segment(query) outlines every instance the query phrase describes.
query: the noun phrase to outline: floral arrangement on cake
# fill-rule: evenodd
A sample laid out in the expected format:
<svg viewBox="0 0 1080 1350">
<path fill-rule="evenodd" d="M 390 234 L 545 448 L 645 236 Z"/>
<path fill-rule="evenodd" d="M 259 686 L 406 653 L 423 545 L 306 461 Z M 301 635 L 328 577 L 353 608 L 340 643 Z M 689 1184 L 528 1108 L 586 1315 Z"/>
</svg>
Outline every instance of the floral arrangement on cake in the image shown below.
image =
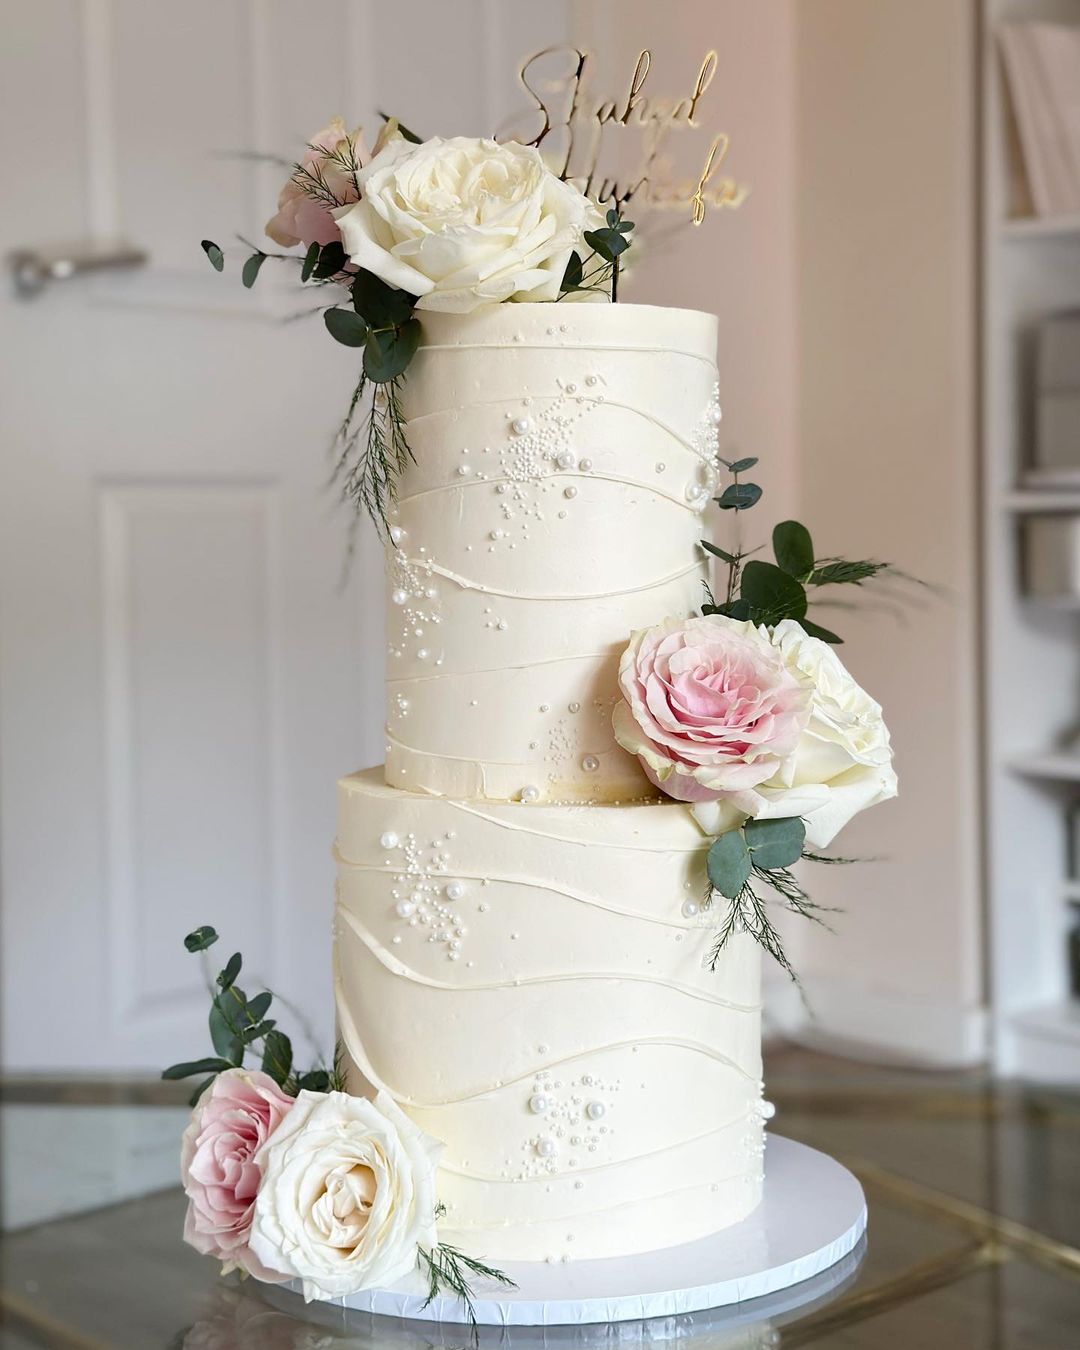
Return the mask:
<svg viewBox="0 0 1080 1350">
<path fill-rule="evenodd" d="M 334 299 L 321 308 L 328 335 L 343 345 L 362 350 L 361 371 L 336 437 L 334 480 L 345 498 L 387 531 L 387 506 L 394 500 L 398 478 L 412 458 L 400 406 L 401 382 L 420 342 L 423 311 L 464 313 L 502 302 L 557 302 L 569 299 L 617 299 L 620 263 L 634 227 L 618 205 L 605 209 L 548 167 L 535 145 L 462 137 L 421 139 L 393 119 L 386 119 L 369 154 L 360 127 L 350 133 L 338 117 L 312 137 L 280 192 L 277 211 L 265 228 L 268 237 L 293 253 L 272 253 L 256 246 L 241 267 L 244 286 L 254 286 L 268 257 L 297 267 L 301 284 L 330 289 Z M 209 239 L 201 247 L 217 272 L 225 267 L 224 251 Z"/>
<path fill-rule="evenodd" d="M 339 1063 L 301 1073 L 294 1066 L 291 1040 L 267 1014 L 275 997 L 267 989 L 249 998 L 236 982 L 242 970 L 242 954 L 235 953 L 213 981 L 208 1025 L 214 1056 L 170 1066 L 161 1076 L 168 1081 L 206 1075 L 192 1096 L 192 1114 L 181 1143 L 181 1179 L 188 1201 L 183 1238 L 199 1252 L 221 1260 L 223 1274 L 236 1270 L 265 1283 L 297 1282 L 306 1300 L 337 1298 L 367 1288 L 384 1288 L 411 1276 L 430 1302 L 441 1293 L 461 1299 L 475 1329 L 471 1280 L 477 1277 L 512 1286 L 505 1274 L 438 1240 L 437 1223 L 443 1212 L 435 1192 L 435 1175 L 443 1145 L 422 1132 L 384 1092 L 371 1100 L 348 1093 Z M 188 952 L 205 953 L 219 938 L 214 929 L 205 925 L 184 938 Z M 250 1053 L 259 1053 L 259 1068 L 244 1063 Z"/>
<path fill-rule="evenodd" d="M 884 562 L 816 557 L 810 530 L 793 519 L 776 525 L 772 535 L 773 563 L 702 540 L 701 548 L 727 565 L 727 586 L 720 603 L 710 589 L 699 616 L 667 618 L 648 629 L 635 632 L 621 659 L 613 730 L 620 745 L 637 756 L 649 780 L 667 796 L 688 803 L 704 831 L 715 838 L 708 852 L 705 910 L 712 910 L 716 897 L 728 903 L 710 956 L 713 966 L 734 932 L 746 931 L 796 979 L 777 930 L 767 914 L 760 887 L 772 891 L 789 911 L 821 923 L 821 912 L 792 868 L 801 861 L 836 863 L 849 861 L 820 854 L 857 813 L 898 794 L 890 738 L 880 707 L 854 680 L 833 650 L 843 639 L 806 617 L 811 599 L 836 586 L 858 586 L 883 574 L 902 575 Z M 725 464 L 733 480 L 715 500 L 723 511 L 749 511 L 762 497 L 760 485 L 739 480 L 758 460 L 749 458 Z"/>
</svg>

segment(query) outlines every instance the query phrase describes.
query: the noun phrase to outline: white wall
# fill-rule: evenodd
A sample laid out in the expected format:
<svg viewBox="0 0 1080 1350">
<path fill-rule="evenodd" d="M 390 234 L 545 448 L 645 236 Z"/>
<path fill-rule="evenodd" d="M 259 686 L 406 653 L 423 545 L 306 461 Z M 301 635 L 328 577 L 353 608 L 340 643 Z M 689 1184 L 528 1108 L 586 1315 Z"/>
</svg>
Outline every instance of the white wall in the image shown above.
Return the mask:
<svg viewBox="0 0 1080 1350">
<path fill-rule="evenodd" d="M 842 654 L 855 674 L 883 703 L 896 745 L 901 797 L 859 819 L 840 840 L 844 853 L 883 860 L 851 869 L 815 869 L 811 877 L 817 897 L 846 909 L 837 919 L 838 936 L 806 929 L 791 938 L 817 1020 L 808 1024 L 796 998 L 786 997 L 779 1011 L 805 1034 L 846 1038 L 927 1061 L 969 1061 L 984 1053 L 978 791 L 976 556 L 976 168 L 974 7 L 965 0 L 905 0 L 904 5 L 847 0 L 798 0 L 796 19 L 795 163 L 800 508 L 822 553 L 885 558 L 947 592 L 900 613 L 881 612 L 871 593 L 860 597 L 865 612 L 835 614 L 848 640 Z"/>
</svg>

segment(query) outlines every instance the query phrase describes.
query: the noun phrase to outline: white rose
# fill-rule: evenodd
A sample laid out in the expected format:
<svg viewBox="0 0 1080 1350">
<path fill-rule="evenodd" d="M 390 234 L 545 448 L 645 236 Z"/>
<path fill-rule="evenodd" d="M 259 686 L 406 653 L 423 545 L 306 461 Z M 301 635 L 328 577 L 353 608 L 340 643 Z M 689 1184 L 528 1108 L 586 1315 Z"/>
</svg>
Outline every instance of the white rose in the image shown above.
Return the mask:
<svg viewBox="0 0 1080 1350">
<path fill-rule="evenodd" d="M 868 807 L 897 795 L 897 777 L 893 768 L 890 738 L 880 707 L 853 679 L 831 646 L 808 635 L 796 621 L 784 620 L 772 630 L 772 641 L 790 671 L 809 680 L 813 689 L 809 722 L 796 747 L 770 779 L 749 790 L 732 795 L 729 802 L 756 819 L 803 817 L 809 845 L 824 849 L 854 816 Z M 716 816 L 722 803 L 707 802 L 693 805 L 692 811 L 708 834 L 724 828 Z"/>
<path fill-rule="evenodd" d="M 391 140 L 359 174 L 361 200 L 334 213 L 350 260 L 418 298 L 417 308 L 465 313 L 482 305 L 506 301 L 555 301 L 570 254 L 581 242 L 583 231 L 604 224 L 599 211 L 579 190 L 565 183 L 548 170 L 535 146 L 460 137 L 444 140 L 436 137 L 418 146 L 401 139 Z"/>
<path fill-rule="evenodd" d="M 389 1286 L 416 1268 L 418 1248 L 436 1245 L 434 1176 L 442 1146 L 417 1128 L 383 1092 L 373 1102 L 337 1091 L 326 1094 L 301 1091 L 291 1110 L 255 1157 L 263 1173 L 255 1203 L 249 1245 L 266 1267 L 303 1282 L 304 1299 L 340 1297 L 364 1288 Z"/>
</svg>

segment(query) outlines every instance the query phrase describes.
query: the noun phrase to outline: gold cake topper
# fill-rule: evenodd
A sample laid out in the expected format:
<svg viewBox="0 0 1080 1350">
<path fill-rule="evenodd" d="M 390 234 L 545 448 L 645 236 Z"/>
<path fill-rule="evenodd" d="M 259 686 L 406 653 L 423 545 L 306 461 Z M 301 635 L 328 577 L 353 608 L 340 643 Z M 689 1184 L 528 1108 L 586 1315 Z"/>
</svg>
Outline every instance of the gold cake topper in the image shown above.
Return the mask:
<svg viewBox="0 0 1080 1350">
<path fill-rule="evenodd" d="M 689 93 L 677 98 L 663 98 L 644 92 L 652 61 L 650 50 L 641 49 L 624 92 L 617 97 L 596 98 L 591 89 L 594 56 L 573 46 L 553 46 L 527 57 L 518 68 L 518 79 L 533 106 L 529 117 L 540 116 L 540 130 L 529 137 L 520 134 L 515 138 L 545 149 L 557 174 L 600 202 L 609 202 L 619 210 L 633 199 L 659 209 L 689 209 L 692 223 L 700 226 L 709 206 L 733 209 L 741 204 L 750 189 L 720 172 L 730 142 L 723 132 L 714 133 L 697 177 L 674 178 L 668 153 L 668 142 L 672 132 L 700 129 L 699 106 L 717 71 L 717 51 L 706 52 Z M 608 130 L 640 131 L 640 155 L 629 171 L 601 171 L 600 162 Z M 544 74 L 547 62 L 557 68 Z"/>
</svg>

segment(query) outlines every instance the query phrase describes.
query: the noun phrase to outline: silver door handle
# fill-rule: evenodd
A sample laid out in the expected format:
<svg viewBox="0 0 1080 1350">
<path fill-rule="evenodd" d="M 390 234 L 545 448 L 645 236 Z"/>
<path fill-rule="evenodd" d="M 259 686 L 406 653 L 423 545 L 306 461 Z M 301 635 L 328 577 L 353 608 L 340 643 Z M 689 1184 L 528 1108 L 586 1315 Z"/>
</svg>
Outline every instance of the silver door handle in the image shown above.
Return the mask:
<svg viewBox="0 0 1080 1350">
<path fill-rule="evenodd" d="M 7 262 L 15 296 L 28 300 L 39 294 L 49 282 L 65 280 L 92 272 L 113 269 L 130 269 L 144 265 L 148 260 L 148 253 L 126 241 L 113 240 L 109 241 L 84 241 L 77 244 L 41 249 L 20 249 L 8 254 Z"/>
</svg>

